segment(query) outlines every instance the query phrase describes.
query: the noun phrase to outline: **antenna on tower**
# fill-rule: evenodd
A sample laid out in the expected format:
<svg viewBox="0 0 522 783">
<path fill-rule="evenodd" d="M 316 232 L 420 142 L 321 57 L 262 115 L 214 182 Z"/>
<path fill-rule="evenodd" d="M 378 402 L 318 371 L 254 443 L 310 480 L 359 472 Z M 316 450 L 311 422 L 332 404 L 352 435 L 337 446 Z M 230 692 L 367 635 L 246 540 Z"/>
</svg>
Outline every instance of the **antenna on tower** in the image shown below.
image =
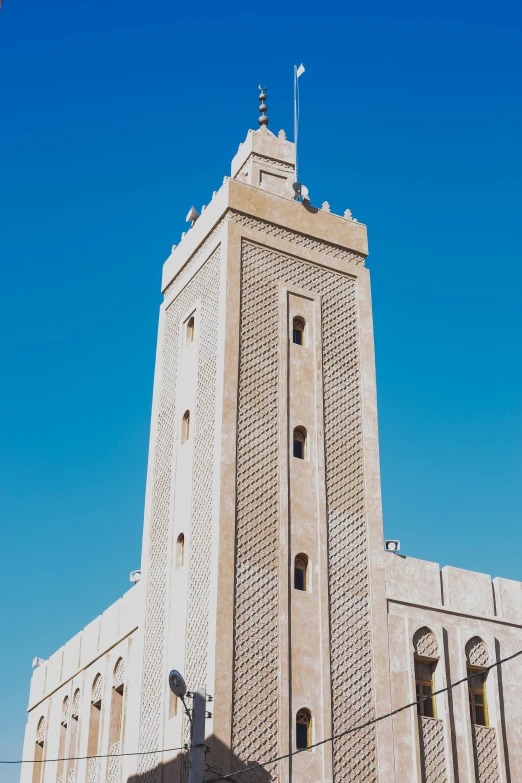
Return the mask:
<svg viewBox="0 0 522 783">
<path fill-rule="evenodd" d="M 299 77 L 305 72 L 305 68 L 302 63 L 299 67 L 295 65 L 294 68 L 294 133 L 295 155 L 295 182 L 298 183 L 298 137 L 299 115 Z"/>
</svg>

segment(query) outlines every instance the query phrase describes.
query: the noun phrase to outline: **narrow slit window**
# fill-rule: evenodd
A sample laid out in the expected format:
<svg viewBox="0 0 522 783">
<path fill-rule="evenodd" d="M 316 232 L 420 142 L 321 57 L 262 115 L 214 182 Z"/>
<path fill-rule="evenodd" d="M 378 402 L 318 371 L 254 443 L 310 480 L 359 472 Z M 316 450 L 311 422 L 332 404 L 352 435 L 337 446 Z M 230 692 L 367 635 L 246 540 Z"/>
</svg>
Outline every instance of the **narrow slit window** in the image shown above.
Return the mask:
<svg viewBox="0 0 522 783">
<path fill-rule="evenodd" d="M 419 715 L 432 718 L 436 717 L 433 679 L 434 677 L 434 663 L 423 661 L 415 659 L 415 673 L 416 695 L 416 700 L 425 699 L 417 704 L 417 711 Z"/>
<path fill-rule="evenodd" d="M 468 676 L 473 675 L 468 681 L 470 713 L 472 724 L 482 726 L 488 726 L 488 722 L 486 698 L 485 685 L 486 676 L 484 672 L 468 669 Z"/>
<path fill-rule="evenodd" d="M 305 322 L 303 318 L 298 316 L 293 318 L 293 343 L 297 345 L 304 346 L 305 344 Z"/>
<path fill-rule="evenodd" d="M 192 343 L 194 339 L 194 335 L 195 323 L 194 316 L 191 316 L 188 320 L 186 326 L 186 343 L 188 344 Z"/>
<path fill-rule="evenodd" d="M 297 750 L 302 750 L 309 749 L 312 743 L 312 724 L 311 713 L 306 709 L 301 709 L 296 716 L 296 746 Z"/>
<path fill-rule="evenodd" d="M 184 534 L 180 533 L 177 539 L 176 546 L 176 568 L 181 568 L 184 564 Z"/>
<path fill-rule="evenodd" d="M 300 554 L 295 557 L 294 566 L 294 588 L 297 590 L 306 591 L 308 588 L 308 557 L 304 554 Z"/>
<path fill-rule="evenodd" d="M 302 427 L 298 427 L 294 429 L 293 436 L 293 457 L 300 459 L 306 459 L 306 430 Z"/>
<path fill-rule="evenodd" d="M 182 427 L 181 440 L 182 444 L 186 442 L 189 438 L 190 434 L 190 412 L 187 410 L 184 415 L 182 421 Z"/>
</svg>

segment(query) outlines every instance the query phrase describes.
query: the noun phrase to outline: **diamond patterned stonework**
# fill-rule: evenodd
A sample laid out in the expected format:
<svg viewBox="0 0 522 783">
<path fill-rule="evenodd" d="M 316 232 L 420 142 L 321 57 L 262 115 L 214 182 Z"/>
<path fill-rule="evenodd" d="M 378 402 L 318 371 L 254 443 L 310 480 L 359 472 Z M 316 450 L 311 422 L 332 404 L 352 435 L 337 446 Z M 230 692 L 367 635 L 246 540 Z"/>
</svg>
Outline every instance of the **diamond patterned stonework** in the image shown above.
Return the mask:
<svg viewBox="0 0 522 783">
<path fill-rule="evenodd" d="M 237 459 L 236 600 L 233 723 L 233 752 L 240 761 L 252 763 L 277 755 L 278 687 L 278 357 L 278 282 L 283 282 L 317 292 L 322 298 L 326 465 L 329 549 L 332 689 L 335 735 L 374 716 L 364 496 L 361 408 L 359 387 L 358 322 L 356 283 L 350 276 L 316 266 L 244 241 L 242 252 L 242 285 Z M 370 728 L 335 741 L 333 751 L 335 781 L 372 783 L 377 780 L 374 728 Z M 267 233 L 285 235 L 285 229 L 244 218 L 242 225 L 267 225 Z"/>
<path fill-rule="evenodd" d="M 230 221 L 255 230 L 261 231 L 269 236 L 285 240 L 291 242 L 294 246 L 322 252 L 324 255 L 363 266 L 366 258 L 360 254 L 335 245 L 286 228 L 280 225 L 244 214 L 235 210 L 230 210 L 227 216 Z"/>
<path fill-rule="evenodd" d="M 438 657 L 438 646 L 436 638 L 432 631 L 426 627 L 422 627 L 413 635 L 413 645 L 415 653 L 418 657 L 434 658 Z"/>
<path fill-rule="evenodd" d="M 194 442 L 194 475 L 190 565 L 189 620 L 187 630 L 187 658 L 184 672 L 188 687 L 192 689 L 206 680 L 209 589 L 208 568 L 201 568 L 201 563 L 209 563 L 210 553 L 209 529 L 211 514 L 212 460 L 214 437 L 215 354 L 217 345 L 217 305 L 219 294 L 220 251 L 219 247 L 190 280 L 191 269 L 200 261 L 200 256 L 195 255 L 184 270 L 189 283 L 166 309 L 157 436 L 154 459 L 153 490 L 145 637 L 144 667 L 139 750 L 148 754 L 139 756 L 139 773 L 141 783 L 155 783 L 159 778 L 159 755 L 151 752 L 161 747 L 160 727 L 167 665 L 164 661 L 166 627 L 164 609 L 167 588 L 170 496 L 172 475 L 172 456 L 176 423 L 176 394 L 180 321 L 199 298 L 201 305 L 200 352 Z"/>
<path fill-rule="evenodd" d="M 496 731 L 494 727 L 479 726 L 475 725 L 473 728 L 474 750 L 477 783 L 500 783 L 500 779 L 498 759 Z"/>
<path fill-rule="evenodd" d="M 488 666 L 490 659 L 488 649 L 484 642 L 478 637 L 474 637 L 468 641 L 465 648 L 467 663 L 471 666 Z"/>
<path fill-rule="evenodd" d="M 87 774 L 87 783 L 97 783 L 98 777 L 98 760 L 99 759 L 95 758 L 88 759 Z"/>
<path fill-rule="evenodd" d="M 121 743 L 116 741 L 109 749 L 109 755 L 107 775 L 107 783 L 120 783 L 121 775 L 121 756 L 119 755 L 121 751 Z"/>
<path fill-rule="evenodd" d="M 447 783 L 448 779 L 446 769 L 444 737 L 444 725 L 443 721 L 428 717 L 422 716 L 418 716 L 419 720 L 419 733 L 422 783 Z"/>
<path fill-rule="evenodd" d="M 125 668 L 125 663 L 123 658 L 119 658 L 115 667 L 113 677 L 113 687 L 117 687 L 124 683 L 126 675 Z"/>
<path fill-rule="evenodd" d="M 102 696 L 103 682 L 102 678 L 99 673 L 95 678 L 92 688 L 92 695 L 91 699 L 93 703 L 95 703 L 101 700 Z"/>
</svg>

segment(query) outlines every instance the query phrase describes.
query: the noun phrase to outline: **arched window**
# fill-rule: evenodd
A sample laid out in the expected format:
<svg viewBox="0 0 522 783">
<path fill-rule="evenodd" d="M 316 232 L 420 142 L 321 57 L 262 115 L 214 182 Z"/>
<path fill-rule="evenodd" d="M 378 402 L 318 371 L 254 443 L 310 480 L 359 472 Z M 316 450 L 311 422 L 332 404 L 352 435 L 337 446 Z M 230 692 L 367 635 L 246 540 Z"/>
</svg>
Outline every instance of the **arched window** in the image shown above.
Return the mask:
<svg viewBox="0 0 522 783">
<path fill-rule="evenodd" d="M 186 442 L 189 438 L 190 434 L 190 411 L 186 410 L 184 414 L 182 421 L 182 427 L 181 440 L 182 444 Z"/>
<path fill-rule="evenodd" d="M 37 726 L 36 739 L 34 751 L 34 759 L 32 779 L 32 783 L 41 783 L 43 768 L 44 749 L 46 729 L 46 723 L 45 718 L 43 715 L 39 720 Z"/>
<path fill-rule="evenodd" d="M 307 435 L 305 427 L 295 427 L 293 434 L 293 456 L 299 459 L 303 459 L 303 460 L 307 458 L 306 449 L 306 445 Z"/>
<path fill-rule="evenodd" d="M 486 696 L 486 678 L 487 672 L 482 669 L 489 664 L 489 652 L 483 640 L 478 637 L 474 637 L 467 642 L 465 650 L 466 654 L 467 671 L 469 679 L 468 684 L 470 715 L 472 724 L 482 726 L 489 726 Z"/>
<path fill-rule="evenodd" d="M 305 591 L 308 589 L 308 557 L 304 554 L 301 553 L 296 556 L 294 562 L 294 589 Z"/>
<path fill-rule="evenodd" d="M 62 783 L 64 779 L 64 759 L 67 754 L 66 749 L 67 731 L 69 716 L 69 697 L 66 695 L 62 703 L 62 714 L 59 732 L 58 760 L 57 765 L 57 783 Z"/>
<path fill-rule="evenodd" d="M 102 697 L 103 681 L 99 672 L 94 679 L 92 687 L 89 723 L 88 738 L 87 756 L 93 757 L 98 753 L 99 747 L 100 724 L 101 724 Z M 97 758 L 90 758 L 88 761 L 88 780 L 94 779 L 96 775 L 97 763 Z"/>
<path fill-rule="evenodd" d="M 68 779 L 74 775 L 75 763 L 72 759 L 76 758 L 77 751 L 78 722 L 80 702 L 80 690 L 76 689 L 74 693 L 72 701 L 68 731 L 69 736 L 68 739 L 67 757 L 72 760 L 68 762 Z"/>
<path fill-rule="evenodd" d="M 181 568 L 184 564 L 184 534 L 180 533 L 177 539 L 176 546 L 176 568 Z"/>
<path fill-rule="evenodd" d="M 119 750 L 121 738 L 123 706 L 125 671 L 125 666 L 124 661 L 120 656 L 114 668 L 112 693 L 111 696 L 111 706 L 109 736 L 109 753 L 114 753 Z"/>
<path fill-rule="evenodd" d="M 186 324 L 186 343 L 189 344 L 193 342 L 194 338 L 194 327 L 195 325 L 194 316 L 191 316 L 188 320 Z"/>
<path fill-rule="evenodd" d="M 413 639 L 413 644 L 415 657 L 414 661 L 416 694 L 418 714 L 425 717 L 436 717 L 436 707 L 434 694 L 434 674 L 438 656 L 438 644 L 435 636 L 429 628 L 424 626 L 415 633 Z"/>
<path fill-rule="evenodd" d="M 301 346 L 305 346 L 305 322 L 303 318 L 299 316 L 295 316 L 293 320 L 293 343 Z"/>
<path fill-rule="evenodd" d="M 312 720 L 310 711 L 307 709 L 302 709 L 297 712 L 296 719 L 296 748 L 299 750 L 310 748 L 312 741 Z"/>
</svg>

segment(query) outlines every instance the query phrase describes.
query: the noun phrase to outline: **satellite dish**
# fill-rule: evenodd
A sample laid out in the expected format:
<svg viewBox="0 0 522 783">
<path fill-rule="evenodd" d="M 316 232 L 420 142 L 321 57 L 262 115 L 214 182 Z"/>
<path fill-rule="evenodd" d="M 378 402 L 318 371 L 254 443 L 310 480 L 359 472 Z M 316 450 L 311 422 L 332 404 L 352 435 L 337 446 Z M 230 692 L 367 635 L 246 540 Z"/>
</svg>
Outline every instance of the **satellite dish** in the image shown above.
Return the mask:
<svg viewBox="0 0 522 783">
<path fill-rule="evenodd" d="M 169 674 L 169 686 L 172 692 L 178 697 L 183 700 L 186 693 L 186 685 L 184 680 L 181 674 L 176 670 L 172 670 Z"/>
<path fill-rule="evenodd" d="M 186 221 L 188 222 L 192 222 L 192 226 L 200 216 L 200 213 L 196 210 L 194 206 L 192 206 L 189 211 L 186 217 Z"/>
<path fill-rule="evenodd" d="M 297 198 L 302 198 L 305 200 L 309 200 L 309 192 L 307 187 L 303 184 L 298 182 L 294 182 L 292 186 Z"/>
</svg>

